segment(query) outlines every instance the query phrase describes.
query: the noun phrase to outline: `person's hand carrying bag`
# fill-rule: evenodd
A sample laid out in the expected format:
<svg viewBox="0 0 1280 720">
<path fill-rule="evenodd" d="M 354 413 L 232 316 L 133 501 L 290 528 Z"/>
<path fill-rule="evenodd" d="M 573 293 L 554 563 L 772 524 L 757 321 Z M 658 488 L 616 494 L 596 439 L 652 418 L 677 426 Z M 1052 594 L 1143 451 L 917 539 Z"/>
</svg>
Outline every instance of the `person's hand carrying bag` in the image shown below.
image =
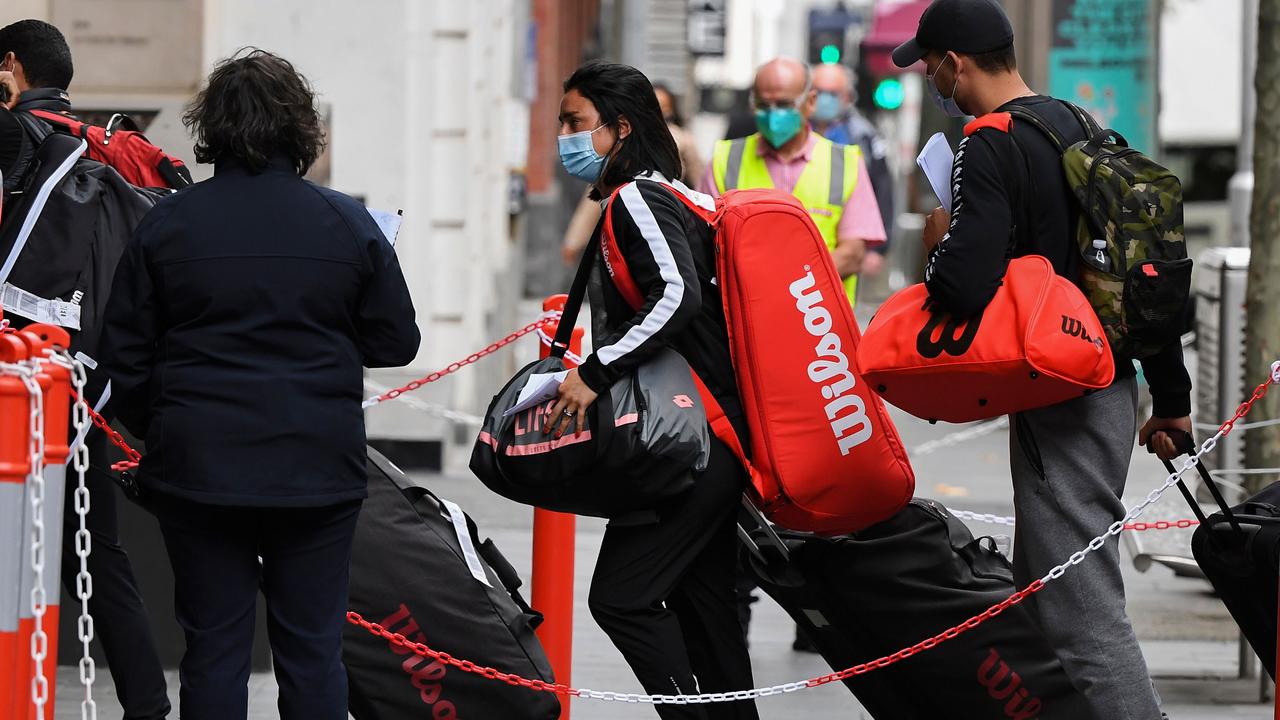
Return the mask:
<svg viewBox="0 0 1280 720">
<path fill-rule="evenodd" d="M 551 510 L 603 517 L 612 517 L 653 507 L 688 490 L 695 480 L 693 472 L 705 469 L 710 453 L 710 437 L 706 414 L 688 363 L 674 349 L 664 349 L 615 383 L 587 408 L 585 427 L 580 433 L 572 423 L 564 433 L 557 432 L 564 418 L 551 416 L 554 397 L 526 410 L 506 415 L 517 403 L 522 389 L 534 374 L 564 371 L 564 359 L 599 246 L 598 233 L 584 251 L 549 357 L 526 365 L 501 389 L 490 404 L 472 454 L 470 468 L 489 489 L 511 500 Z"/>
</svg>

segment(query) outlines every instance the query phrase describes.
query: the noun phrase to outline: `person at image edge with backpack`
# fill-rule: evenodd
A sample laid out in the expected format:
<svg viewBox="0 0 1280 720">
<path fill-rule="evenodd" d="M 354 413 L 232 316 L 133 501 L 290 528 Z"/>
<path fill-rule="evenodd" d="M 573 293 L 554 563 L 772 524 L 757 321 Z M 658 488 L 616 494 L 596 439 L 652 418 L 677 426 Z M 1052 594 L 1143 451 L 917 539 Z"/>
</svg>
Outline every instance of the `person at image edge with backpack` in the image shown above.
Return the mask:
<svg viewBox="0 0 1280 720">
<path fill-rule="evenodd" d="M 88 145 L 86 156 L 112 167 L 127 181 L 135 186 L 180 189 L 192 184 L 192 177 L 182 160 L 167 154 L 149 142 L 126 115 L 116 114 L 105 129 L 80 122 L 73 113 L 68 91 L 73 71 L 71 52 L 63 35 L 54 25 L 28 18 L 0 28 L 0 70 L 12 73 L 20 94 L 12 110 L 25 128 L 27 138 L 12 177 L 7 182 L 7 191 L 22 177 L 40 142 L 52 132 L 62 132 L 84 139 Z"/>
<path fill-rule="evenodd" d="M 91 500 L 86 522 L 93 548 L 88 560 L 93 581 L 92 614 L 125 720 L 156 720 L 167 717 L 171 710 L 166 683 L 147 614 L 128 554 L 120 543 L 114 482 L 109 476 L 112 450 L 105 434 L 95 430 L 86 436 L 91 468 L 85 479 Z M 39 20 L 22 20 L 0 29 L 0 103 L 13 110 L 7 117 L 10 132 L 0 134 L 5 224 L 0 224 L 0 258 L 9 253 L 14 241 L 9 238 L 23 219 L 21 198 L 39 189 L 30 187 L 40 171 L 33 159 L 38 157 L 43 143 L 57 140 L 54 127 L 31 113 L 48 111 L 75 124 L 67 91 L 74 71 L 70 49 L 58 28 Z M 126 153 L 118 176 L 91 159 L 116 167 L 110 158 L 94 155 L 95 138 L 87 137 L 89 159 L 81 159 L 66 181 L 77 183 L 75 193 L 55 193 L 45 210 L 51 215 L 72 205 L 86 212 L 39 223 L 26 252 L 29 259 L 49 250 L 41 247 L 50 236 L 71 228 L 84 229 L 83 237 L 65 238 L 59 247 L 90 246 L 99 263 L 107 263 L 107 235 L 122 244 L 132 230 L 131 218 L 139 218 L 153 200 L 141 203 L 131 185 L 140 185 L 139 176 L 130 177 L 130 169 L 145 168 L 140 162 L 163 154 L 144 140 L 111 144 L 111 154 Z M 74 493 L 67 491 L 63 514 L 62 581 L 73 594 L 80 565 L 72 540 L 80 520 L 73 508 Z M 69 272 L 96 275 L 70 261 L 45 264 L 40 274 L 47 279 Z M 73 342 L 84 346 L 90 328 L 86 325 L 73 334 Z M 6 281 L 18 286 L 22 265 L 20 261 Z M 180 186 L 186 171 L 179 160 L 173 186 Z M 91 375 L 90 398 L 101 396 L 102 388 Z M 7 318 L 19 325 L 32 321 L 11 310 Z M 89 288 L 88 298 L 96 297 L 104 288 Z M 96 355 L 95 342 L 88 341 L 87 354 Z M 60 204 L 56 199 L 71 197 L 78 202 Z M 111 416 L 110 402 L 102 411 Z M 132 200 L 126 207 L 115 200 Z"/>
<path fill-rule="evenodd" d="M 1008 258 L 1034 254 L 1047 256 L 1059 274 L 1081 284 L 1083 255 L 1075 232 L 1080 213 L 1064 172 L 1063 154 L 1032 117 L 1059 134 L 1066 145 L 1092 139 L 1096 132 L 1070 104 L 1030 91 L 1017 70 L 1012 25 L 996 0 L 937 0 L 923 13 L 915 37 L 894 50 L 893 61 L 902 68 L 924 61 L 929 92 L 947 115 L 974 117 L 957 149 L 953 171 L 953 215 L 938 207 L 927 219 L 923 237 L 928 255 L 925 280 L 931 298 L 956 317 L 972 317 L 982 310 L 999 286 Z M 1178 455 L 1168 431 L 1190 431 L 1190 383 L 1174 321 L 1166 347 L 1140 359 L 1153 399 L 1153 416 L 1137 430 L 1137 383 L 1131 356 L 1118 353 L 1116 379 L 1111 387 L 1064 403 L 1014 415 L 1010 445 L 1017 531 L 1013 559 L 1016 582 L 1022 588 L 1051 569 L 1123 516 L 1122 496 L 1136 430 L 1139 443 L 1165 459 Z M 1154 720 L 1162 716 L 1158 698 L 1127 614 L 1116 538 L 1111 538 L 1100 557 L 1090 558 L 1030 600 L 1045 634 L 1076 686 L 1088 697 L 1098 720 Z"/>
</svg>

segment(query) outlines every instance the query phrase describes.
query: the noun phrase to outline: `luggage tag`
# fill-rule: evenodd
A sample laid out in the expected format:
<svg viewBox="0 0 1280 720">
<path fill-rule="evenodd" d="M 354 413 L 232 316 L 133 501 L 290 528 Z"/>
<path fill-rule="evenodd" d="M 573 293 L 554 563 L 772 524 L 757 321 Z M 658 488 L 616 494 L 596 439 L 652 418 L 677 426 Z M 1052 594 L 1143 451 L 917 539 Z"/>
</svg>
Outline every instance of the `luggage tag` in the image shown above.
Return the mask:
<svg viewBox="0 0 1280 720">
<path fill-rule="evenodd" d="M 446 510 L 456 532 L 468 569 L 474 578 L 488 587 L 492 588 L 471 538 L 465 515 L 461 508 L 453 502 L 438 497 L 441 504 Z"/>
<path fill-rule="evenodd" d="M 81 329 L 81 310 L 80 305 L 60 300 L 48 300 L 5 282 L 0 288 L 0 305 L 6 311 L 26 317 L 40 323 L 56 325 L 78 331 Z"/>
</svg>

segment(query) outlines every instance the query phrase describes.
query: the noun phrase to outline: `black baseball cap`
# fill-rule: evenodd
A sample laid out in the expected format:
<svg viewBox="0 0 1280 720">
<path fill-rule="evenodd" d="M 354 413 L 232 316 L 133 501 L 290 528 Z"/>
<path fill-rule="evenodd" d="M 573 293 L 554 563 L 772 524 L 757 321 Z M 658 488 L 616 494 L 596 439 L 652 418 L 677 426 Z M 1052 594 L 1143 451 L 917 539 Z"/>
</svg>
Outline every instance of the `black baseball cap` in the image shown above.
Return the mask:
<svg viewBox="0 0 1280 720">
<path fill-rule="evenodd" d="M 998 50 L 1012 45 L 1014 40 L 1013 28 L 1004 10 L 996 0 L 935 0 L 922 14 L 915 37 L 897 47 L 891 55 L 897 67 L 906 68 L 921 60 L 930 50 L 951 51 L 967 54 L 978 54 Z"/>
</svg>

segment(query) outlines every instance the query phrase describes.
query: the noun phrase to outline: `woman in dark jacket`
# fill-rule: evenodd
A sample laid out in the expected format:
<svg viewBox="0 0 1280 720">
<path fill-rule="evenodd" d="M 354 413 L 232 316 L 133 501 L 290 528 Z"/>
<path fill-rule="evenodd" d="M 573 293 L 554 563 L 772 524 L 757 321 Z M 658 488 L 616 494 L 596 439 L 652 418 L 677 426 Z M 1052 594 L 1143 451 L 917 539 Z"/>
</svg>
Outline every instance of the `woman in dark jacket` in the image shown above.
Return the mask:
<svg viewBox="0 0 1280 720">
<path fill-rule="evenodd" d="M 705 382 L 743 438 L 747 437 L 730 356 L 725 319 L 715 278 L 715 253 L 712 229 L 673 194 L 677 191 L 703 207 L 714 209 L 713 200 L 682 185 L 679 154 L 648 79 L 632 67 L 610 64 L 588 64 L 567 79 L 560 109 L 560 155 L 569 173 L 593 185 L 592 198 L 611 200 L 605 208 L 620 252 L 645 302 L 637 311 L 627 304 L 610 281 L 604 280 L 605 332 L 594 339 L 594 352 L 566 377 L 550 416 L 560 420 L 556 433 L 582 430 L 586 408 L 615 381 L 665 346 L 677 350 Z M 709 467 L 696 478 L 692 489 L 644 518 L 610 523 L 603 540 L 589 595 L 589 607 L 649 693 L 666 695 L 741 690 L 752 687 L 751 667 L 735 604 L 734 581 L 737 554 L 736 511 L 747 478 L 742 466 L 726 446 L 714 439 Z M 663 719 L 757 719 L 752 701 L 707 705 L 657 705 Z"/>
<path fill-rule="evenodd" d="M 392 247 L 358 201 L 300 178 L 320 154 L 324 142 L 311 88 L 285 59 L 254 49 L 218 65 L 184 117 L 197 139 L 197 160 L 215 165 L 215 176 L 160 201 L 141 223 L 118 268 L 106 314 L 101 359 L 113 381 L 113 401 L 122 422 L 147 445 L 138 476 L 161 526 L 175 576 L 176 615 L 188 642 L 181 666 L 180 712 L 184 720 L 245 718 L 256 595 L 264 593 L 282 718 L 346 719 L 347 691 L 341 648 L 352 538 L 366 483 L 364 426 L 361 407 L 362 367 L 401 366 L 414 359 L 420 339 L 409 294 Z"/>
</svg>

